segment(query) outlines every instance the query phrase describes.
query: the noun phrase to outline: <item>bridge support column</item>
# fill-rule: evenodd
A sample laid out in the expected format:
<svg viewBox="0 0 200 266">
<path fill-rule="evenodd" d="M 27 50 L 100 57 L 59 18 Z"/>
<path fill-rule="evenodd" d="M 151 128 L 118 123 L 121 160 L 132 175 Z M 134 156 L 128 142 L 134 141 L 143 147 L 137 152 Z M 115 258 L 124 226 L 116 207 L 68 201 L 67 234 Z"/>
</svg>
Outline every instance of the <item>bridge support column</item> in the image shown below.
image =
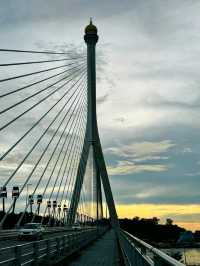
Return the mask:
<svg viewBox="0 0 200 266">
<path fill-rule="evenodd" d="M 75 220 L 75 216 L 77 209 L 84 177 L 90 147 L 93 147 L 93 151 L 94 161 L 99 172 L 103 186 L 112 224 L 113 227 L 117 232 L 119 227 L 118 222 L 116 210 L 109 181 L 106 167 L 103 155 L 100 141 L 99 136 L 97 124 L 96 109 L 96 70 L 95 47 L 98 40 L 97 29 L 90 20 L 90 24 L 86 27 L 84 39 L 87 45 L 87 89 L 88 87 L 87 96 L 88 101 L 87 112 L 87 118 L 86 133 L 82 153 L 78 169 L 77 176 L 71 200 L 68 218 L 68 224 L 73 224 Z M 98 181 L 96 185 L 99 185 Z"/>
</svg>

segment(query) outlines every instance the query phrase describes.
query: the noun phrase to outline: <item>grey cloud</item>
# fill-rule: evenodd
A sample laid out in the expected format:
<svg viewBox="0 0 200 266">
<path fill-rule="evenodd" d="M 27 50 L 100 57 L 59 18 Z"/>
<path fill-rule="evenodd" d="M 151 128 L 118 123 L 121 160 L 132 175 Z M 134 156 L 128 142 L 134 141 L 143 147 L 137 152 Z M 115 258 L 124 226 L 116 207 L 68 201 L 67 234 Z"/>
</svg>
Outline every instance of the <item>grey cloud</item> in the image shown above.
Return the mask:
<svg viewBox="0 0 200 266">
<path fill-rule="evenodd" d="M 111 154 L 119 155 L 120 157 L 129 158 L 137 158 L 144 157 L 148 158 L 148 155 L 151 159 L 151 156 L 159 155 L 160 154 L 165 153 L 170 149 L 177 145 L 173 143 L 169 140 L 161 140 L 163 141 L 158 141 L 154 142 L 146 141 L 129 143 L 128 145 L 121 145 L 118 147 L 111 147 L 106 149 L 106 153 L 107 152 Z"/>
<path fill-rule="evenodd" d="M 101 105 L 102 104 L 103 104 L 108 101 L 109 95 L 108 93 L 102 96 L 97 98 L 97 104 Z"/>
<path fill-rule="evenodd" d="M 115 119 L 117 122 L 124 123 L 126 119 L 123 117 L 119 117 Z"/>
<path fill-rule="evenodd" d="M 88 16 L 88 13 L 94 16 L 107 17 L 114 14 L 118 14 L 126 11 L 128 6 L 133 6 L 126 0 L 122 5 L 121 1 L 105 1 L 101 2 L 95 1 L 96 2 L 78 0 L 74 1 L 67 1 L 61 0 L 57 3 L 52 0 L 43 0 L 41 1 L 37 0 L 29 2 L 25 0 L 20 0 L 17 4 L 14 0 L 10 0 L 5 4 L 1 2 L 1 18 L 2 22 L 6 22 L 11 21 L 20 23 L 25 20 L 38 20 L 45 21 L 49 20 L 70 19 L 86 16 Z M 18 8 L 20 4 L 20 8 Z M 18 10 L 18 12 L 15 11 Z"/>
</svg>

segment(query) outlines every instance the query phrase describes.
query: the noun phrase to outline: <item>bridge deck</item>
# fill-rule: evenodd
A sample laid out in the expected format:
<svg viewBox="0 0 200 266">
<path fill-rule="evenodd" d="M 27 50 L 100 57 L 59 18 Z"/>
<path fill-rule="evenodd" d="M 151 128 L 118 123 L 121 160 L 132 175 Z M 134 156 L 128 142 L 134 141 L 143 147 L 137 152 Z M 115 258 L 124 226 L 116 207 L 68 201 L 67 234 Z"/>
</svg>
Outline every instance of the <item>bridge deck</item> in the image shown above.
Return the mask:
<svg viewBox="0 0 200 266">
<path fill-rule="evenodd" d="M 109 230 L 109 231 L 96 241 L 90 246 L 80 252 L 78 256 L 70 263 L 66 265 L 73 266 L 118 266 L 120 265 L 119 260 L 119 254 L 115 235 L 113 230 Z"/>
</svg>

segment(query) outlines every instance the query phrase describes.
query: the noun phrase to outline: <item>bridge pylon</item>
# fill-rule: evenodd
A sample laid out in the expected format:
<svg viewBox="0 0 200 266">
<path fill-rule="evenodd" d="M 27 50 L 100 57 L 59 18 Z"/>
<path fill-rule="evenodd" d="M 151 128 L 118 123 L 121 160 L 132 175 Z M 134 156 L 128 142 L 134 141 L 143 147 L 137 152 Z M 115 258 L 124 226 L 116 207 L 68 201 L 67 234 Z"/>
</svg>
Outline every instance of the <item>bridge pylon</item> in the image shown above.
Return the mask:
<svg viewBox="0 0 200 266">
<path fill-rule="evenodd" d="M 87 108 L 87 120 L 86 129 L 83 147 L 78 168 L 76 179 L 70 204 L 68 219 L 68 225 L 74 224 L 81 191 L 84 179 L 89 152 L 92 146 L 94 163 L 98 172 L 98 176 L 100 176 L 100 182 L 96 182 L 97 184 L 97 191 L 102 191 L 100 190 L 101 181 L 102 183 L 103 187 L 106 201 L 108 208 L 111 220 L 111 224 L 114 229 L 118 231 L 118 220 L 113 197 L 109 180 L 105 162 L 103 154 L 100 140 L 98 130 L 96 110 L 96 59 L 95 52 L 96 44 L 98 40 L 97 29 L 95 25 L 94 26 L 91 19 L 90 24 L 85 28 L 85 32 L 84 39 L 87 45 L 87 101 L 88 99 Z M 97 196 L 100 193 L 97 192 Z"/>
</svg>

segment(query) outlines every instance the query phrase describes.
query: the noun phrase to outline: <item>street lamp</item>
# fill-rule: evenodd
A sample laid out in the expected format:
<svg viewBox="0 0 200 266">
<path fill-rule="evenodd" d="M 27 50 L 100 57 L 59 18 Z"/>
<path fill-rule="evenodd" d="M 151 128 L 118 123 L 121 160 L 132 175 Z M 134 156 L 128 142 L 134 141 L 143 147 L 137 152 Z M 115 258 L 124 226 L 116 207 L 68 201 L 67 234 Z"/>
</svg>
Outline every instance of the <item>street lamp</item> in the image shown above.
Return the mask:
<svg viewBox="0 0 200 266">
<path fill-rule="evenodd" d="M 38 203 L 37 214 L 39 215 L 40 210 L 40 206 L 42 203 L 43 196 L 41 195 L 37 195 L 37 205 Z"/>
<path fill-rule="evenodd" d="M 12 192 L 13 204 L 13 208 L 12 213 L 14 213 L 15 209 L 16 202 L 19 196 L 19 187 L 17 186 L 13 186 Z"/>
<path fill-rule="evenodd" d="M 3 212 L 4 214 L 5 212 L 5 198 L 7 198 L 7 190 L 5 186 L 3 187 L 1 187 L 0 190 L 0 198 L 2 198 Z"/>
<path fill-rule="evenodd" d="M 30 183 L 29 182 L 26 186 L 27 189 L 26 194 L 26 207 L 28 204 L 29 190 L 29 186 L 33 185 Z"/>
</svg>

